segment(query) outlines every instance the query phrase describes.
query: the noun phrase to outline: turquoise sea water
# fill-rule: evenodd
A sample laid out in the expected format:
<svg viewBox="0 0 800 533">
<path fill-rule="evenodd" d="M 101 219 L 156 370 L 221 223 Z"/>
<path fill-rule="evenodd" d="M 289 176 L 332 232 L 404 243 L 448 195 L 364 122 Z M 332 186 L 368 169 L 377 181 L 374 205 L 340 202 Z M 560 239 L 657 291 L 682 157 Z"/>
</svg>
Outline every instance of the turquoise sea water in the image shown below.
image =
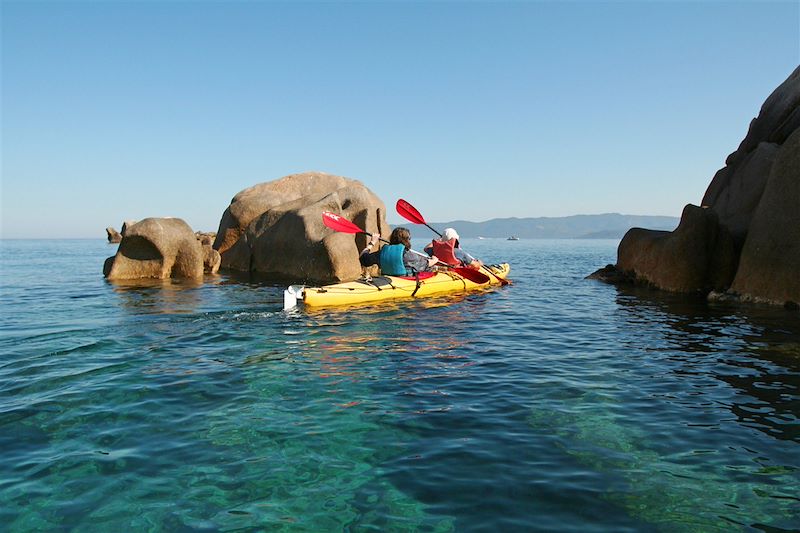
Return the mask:
<svg viewBox="0 0 800 533">
<path fill-rule="evenodd" d="M 625 290 L 582 278 L 615 259 L 617 241 L 544 241 L 466 240 L 463 247 L 488 261 L 510 261 L 513 286 L 474 294 L 353 309 L 281 312 L 281 287 L 220 275 L 195 283 L 108 284 L 101 276 L 103 260 L 116 249 L 102 241 L 1 241 L 0 392 L 0 531 L 44 531 L 784 531 L 800 529 L 800 314 L 782 309 L 733 307 L 639 290 Z"/>
</svg>

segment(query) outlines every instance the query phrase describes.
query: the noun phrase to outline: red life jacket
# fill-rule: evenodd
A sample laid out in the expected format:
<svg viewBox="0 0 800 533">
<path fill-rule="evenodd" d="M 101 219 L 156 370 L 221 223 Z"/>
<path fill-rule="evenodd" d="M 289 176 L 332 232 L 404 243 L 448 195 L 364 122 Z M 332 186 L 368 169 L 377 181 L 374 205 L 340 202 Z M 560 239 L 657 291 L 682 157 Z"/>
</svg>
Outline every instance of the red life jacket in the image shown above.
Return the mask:
<svg viewBox="0 0 800 533">
<path fill-rule="evenodd" d="M 460 265 L 459 261 L 455 256 L 454 252 L 455 244 L 455 238 L 444 242 L 437 240 L 432 240 L 433 255 L 443 262 L 452 265 Z"/>
</svg>

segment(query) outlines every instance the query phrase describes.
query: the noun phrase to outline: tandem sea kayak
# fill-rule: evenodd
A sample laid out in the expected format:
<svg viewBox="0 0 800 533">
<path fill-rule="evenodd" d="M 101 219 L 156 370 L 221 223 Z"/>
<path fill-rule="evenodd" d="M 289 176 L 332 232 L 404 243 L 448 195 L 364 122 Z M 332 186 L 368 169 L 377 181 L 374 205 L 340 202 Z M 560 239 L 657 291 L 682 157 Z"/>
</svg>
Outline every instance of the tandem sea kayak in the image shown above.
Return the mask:
<svg viewBox="0 0 800 533">
<path fill-rule="evenodd" d="M 510 270 L 508 263 L 496 265 L 487 265 L 483 267 L 494 275 L 488 275 L 489 282 L 480 284 L 466 278 L 451 270 L 432 273 L 423 273 L 418 277 L 381 276 L 319 287 L 308 287 L 300 285 L 290 286 L 284 293 L 284 310 L 295 306 L 298 301 L 302 301 L 305 305 L 313 307 L 350 305 L 406 298 L 419 298 L 473 290 L 501 284 L 499 278 L 505 280 Z"/>
</svg>

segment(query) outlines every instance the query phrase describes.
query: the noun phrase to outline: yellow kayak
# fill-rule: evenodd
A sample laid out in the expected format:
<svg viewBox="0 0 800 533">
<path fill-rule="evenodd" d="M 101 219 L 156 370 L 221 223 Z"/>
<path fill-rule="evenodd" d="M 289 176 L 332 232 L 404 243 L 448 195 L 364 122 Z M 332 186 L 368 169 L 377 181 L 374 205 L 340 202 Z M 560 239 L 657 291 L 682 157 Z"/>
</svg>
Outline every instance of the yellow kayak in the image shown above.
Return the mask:
<svg viewBox="0 0 800 533">
<path fill-rule="evenodd" d="M 381 276 L 319 287 L 291 286 L 284 294 L 284 309 L 294 306 L 292 300 L 301 300 L 308 306 L 340 306 L 406 298 L 419 298 L 455 292 L 461 292 L 484 288 L 502 283 L 494 276 L 505 279 L 511 269 L 507 263 L 497 265 L 486 265 L 485 268 L 495 275 L 488 275 L 490 282 L 481 284 L 465 278 L 450 270 L 433 273 L 424 273 L 418 278 L 409 277 Z"/>
</svg>

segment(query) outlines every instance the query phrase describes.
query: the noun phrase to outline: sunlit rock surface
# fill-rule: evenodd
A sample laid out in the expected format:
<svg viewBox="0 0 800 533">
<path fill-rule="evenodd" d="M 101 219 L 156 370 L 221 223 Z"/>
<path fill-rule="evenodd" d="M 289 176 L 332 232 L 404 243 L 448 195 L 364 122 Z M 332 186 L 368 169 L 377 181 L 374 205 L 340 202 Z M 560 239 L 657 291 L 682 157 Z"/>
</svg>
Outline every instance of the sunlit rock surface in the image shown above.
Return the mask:
<svg viewBox="0 0 800 533">
<path fill-rule="evenodd" d="M 111 227 L 106 228 L 108 243 L 117 243 L 121 242 L 122 236 L 119 232 L 117 232 L 115 228 Z"/>
<path fill-rule="evenodd" d="M 185 278 L 203 278 L 203 250 L 193 231 L 184 220 L 176 218 L 147 218 L 137 223 L 126 226 L 124 235 L 115 256 L 108 258 L 104 266 L 104 275 L 110 280 Z"/>
<path fill-rule="evenodd" d="M 223 268 L 298 280 L 331 281 L 352 280 L 361 275 L 361 268 L 358 258 L 360 248 L 366 244 L 366 236 L 334 232 L 322 224 L 322 211 L 329 211 L 339 214 L 367 231 L 388 234 L 390 228 L 386 222 L 386 210 L 382 201 L 359 181 L 320 172 L 308 172 L 286 176 L 277 180 L 256 185 L 238 193 L 222 216 L 214 247 L 221 255 Z"/>
</svg>

